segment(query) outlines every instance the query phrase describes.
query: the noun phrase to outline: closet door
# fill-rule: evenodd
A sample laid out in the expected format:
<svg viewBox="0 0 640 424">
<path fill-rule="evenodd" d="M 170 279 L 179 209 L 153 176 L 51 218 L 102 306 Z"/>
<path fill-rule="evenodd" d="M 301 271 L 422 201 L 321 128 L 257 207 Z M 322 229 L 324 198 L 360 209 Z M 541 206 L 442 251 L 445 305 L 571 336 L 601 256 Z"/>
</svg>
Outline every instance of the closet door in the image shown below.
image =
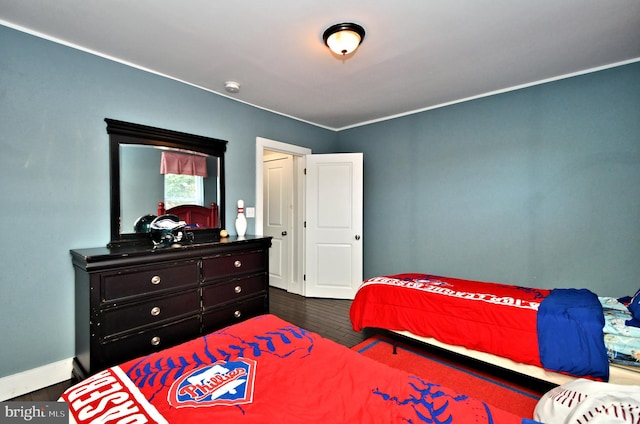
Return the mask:
<svg viewBox="0 0 640 424">
<path fill-rule="evenodd" d="M 270 285 L 281 289 L 288 290 L 289 282 L 292 277 L 293 258 L 292 243 L 293 199 L 293 159 L 291 155 L 276 154 L 265 157 L 263 172 L 263 203 L 264 207 L 263 218 L 263 225 L 264 235 L 272 237 L 272 245 L 270 250 L 269 279 Z"/>
</svg>

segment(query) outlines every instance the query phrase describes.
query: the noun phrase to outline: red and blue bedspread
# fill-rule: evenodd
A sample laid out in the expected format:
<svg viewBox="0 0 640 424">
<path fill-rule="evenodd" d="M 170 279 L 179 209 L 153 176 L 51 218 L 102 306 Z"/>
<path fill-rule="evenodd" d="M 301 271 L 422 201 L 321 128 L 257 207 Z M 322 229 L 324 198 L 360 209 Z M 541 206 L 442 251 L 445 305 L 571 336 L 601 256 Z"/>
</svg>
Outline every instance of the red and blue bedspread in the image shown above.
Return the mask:
<svg viewBox="0 0 640 424">
<path fill-rule="evenodd" d="M 68 389 L 60 399 L 69 403 L 73 423 L 99 422 L 216 423 L 396 423 L 520 423 L 531 422 L 475 399 L 377 362 L 324 338 L 270 315 L 263 315 L 166 350 L 133 360 L 98 373 Z"/>
<path fill-rule="evenodd" d="M 585 376 L 608 381 L 609 368 L 602 330 L 604 323 L 602 308 L 596 295 L 585 289 L 539 289 L 421 274 L 400 274 L 390 276 L 370 278 L 362 284 L 352 304 L 350 315 L 354 330 L 359 331 L 366 327 L 408 331 L 418 336 L 431 337 L 445 343 L 490 353 L 516 361 L 575 376 Z"/>
</svg>

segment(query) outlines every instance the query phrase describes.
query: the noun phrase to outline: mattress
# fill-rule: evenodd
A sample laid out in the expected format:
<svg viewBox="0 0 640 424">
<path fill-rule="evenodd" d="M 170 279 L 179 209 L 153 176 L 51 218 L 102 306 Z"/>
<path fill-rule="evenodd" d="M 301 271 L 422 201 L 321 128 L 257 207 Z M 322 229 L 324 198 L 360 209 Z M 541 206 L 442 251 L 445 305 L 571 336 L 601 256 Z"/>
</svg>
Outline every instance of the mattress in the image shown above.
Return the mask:
<svg viewBox="0 0 640 424">
<path fill-rule="evenodd" d="M 355 332 L 367 327 L 381 328 L 394 331 L 406 331 L 417 336 L 432 338 L 446 344 L 459 346 L 476 351 L 485 352 L 517 362 L 576 376 L 586 376 L 607 381 L 609 374 L 608 361 L 602 333 L 604 322 L 602 307 L 596 295 L 585 289 L 559 289 L 549 290 L 423 274 L 410 273 L 371 278 L 363 282 L 356 295 L 350 311 L 351 319 Z"/>
</svg>

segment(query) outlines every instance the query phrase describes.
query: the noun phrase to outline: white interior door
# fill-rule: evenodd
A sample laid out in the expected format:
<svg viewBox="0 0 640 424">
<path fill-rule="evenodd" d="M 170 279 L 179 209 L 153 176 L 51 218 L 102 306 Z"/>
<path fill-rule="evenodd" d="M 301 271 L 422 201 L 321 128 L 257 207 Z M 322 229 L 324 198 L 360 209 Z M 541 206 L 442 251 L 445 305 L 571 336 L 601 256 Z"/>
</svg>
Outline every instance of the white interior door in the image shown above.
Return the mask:
<svg viewBox="0 0 640 424">
<path fill-rule="evenodd" d="M 271 286 L 287 290 L 291 278 L 293 261 L 291 244 L 292 240 L 291 236 L 293 216 L 293 160 L 292 156 L 275 152 L 271 152 L 264 157 L 263 170 L 263 225 L 264 235 L 273 237 L 269 257 L 269 282 Z"/>
<path fill-rule="evenodd" d="M 332 154 L 310 155 L 306 156 L 306 212 L 305 273 L 305 295 L 309 297 L 320 297 L 353 299 L 358 288 L 362 281 L 362 207 L 363 185 L 363 153 L 350 153 L 348 154 Z"/>
</svg>

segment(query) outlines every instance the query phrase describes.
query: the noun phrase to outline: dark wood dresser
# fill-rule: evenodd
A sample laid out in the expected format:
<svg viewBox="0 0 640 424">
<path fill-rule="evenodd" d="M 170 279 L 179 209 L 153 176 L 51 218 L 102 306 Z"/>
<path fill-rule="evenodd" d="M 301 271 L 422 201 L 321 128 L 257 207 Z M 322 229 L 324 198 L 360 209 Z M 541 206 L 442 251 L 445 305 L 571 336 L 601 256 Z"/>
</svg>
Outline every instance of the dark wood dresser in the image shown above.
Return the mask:
<svg viewBox="0 0 640 424">
<path fill-rule="evenodd" d="M 189 244 L 177 247 L 154 248 L 135 246 L 71 250 L 75 274 L 75 296 L 76 354 L 73 372 L 74 378 L 81 379 L 109 366 L 177 344 L 223 327 L 269 311 L 268 290 L 268 256 L 271 238 L 246 236 L 242 238 L 232 237 L 211 243 Z"/>
</svg>

